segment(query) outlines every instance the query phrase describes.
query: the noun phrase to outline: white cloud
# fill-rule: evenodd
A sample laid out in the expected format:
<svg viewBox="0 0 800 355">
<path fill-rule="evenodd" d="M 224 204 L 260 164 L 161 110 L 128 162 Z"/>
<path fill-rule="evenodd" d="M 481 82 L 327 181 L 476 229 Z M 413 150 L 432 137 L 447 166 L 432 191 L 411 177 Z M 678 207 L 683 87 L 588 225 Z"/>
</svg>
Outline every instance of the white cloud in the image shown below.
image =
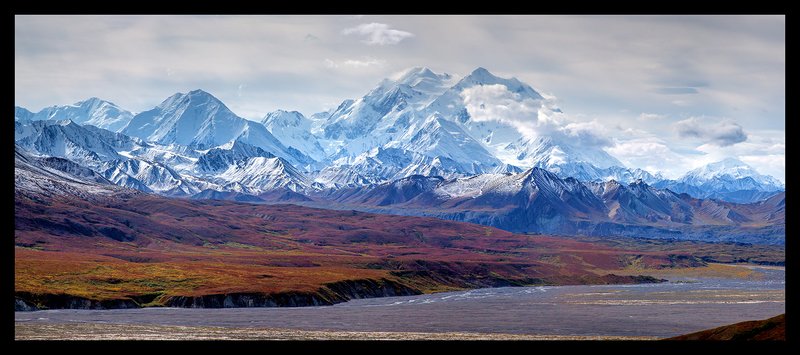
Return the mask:
<svg viewBox="0 0 800 355">
<path fill-rule="evenodd" d="M 397 16 L 371 15 L 366 18 L 344 16 L 69 16 L 15 16 L 15 104 L 34 110 L 56 104 L 68 104 L 98 95 L 132 111 L 148 110 L 173 93 L 202 88 L 221 98 L 236 114 L 257 118 L 276 109 L 296 109 L 307 115 L 337 106 L 344 99 L 361 97 L 385 77 L 414 66 L 426 66 L 455 75 L 466 74 L 481 65 L 504 77 L 514 76 L 538 90 L 557 94 L 566 115 L 552 112 L 546 107 L 508 109 L 529 113 L 529 122 L 518 123 L 532 133 L 559 132 L 570 122 L 596 119 L 611 128 L 610 136 L 623 141 L 654 136 L 684 159 L 682 166 L 734 156 L 776 162 L 784 153 L 785 120 L 786 16 Z M 677 117 L 705 117 L 726 117 L 746 128 L 747 141 L 723 147 L 695 138 L 670 140 Z M 652 92 L 654 87 L 703 87 L 694 95 L 662 95 Z M 357 66 L 356 62 L 369 62 L 365 55 L 388 60 L 382 65 Z M 640 166 L 663 165 L 655 150 L 649 161 L 642 157 Z M 773 142 L 758 141 L 758 130 L 773 130 Z M 666 115 L 665 119 L 649 119 L 653 113 Z M 238 84 L 248 83 L 239 97 Z M 342 36 L 342 29 L 352 27 L 352 33 Z"/>
<path fill-rule="evenodd" d="M 695 168 L 703 165 L 721 160 L 728 157 L 735 157 L 751 165 L 760 173 L 774 176 L 780 180 L 785 182 L 785 136 L 784 132 L 765 130 L 752 132 L 752 133 L 747 141 L 734 145 L 723 147 L 711 144 L 702 144 L 695 149 L 703 154 L 699 156 L 695 156 L 690 160 L 691 164 L 690 168 Z"/>
<path fill-rule="evenodd" d="M 535 100 L 527 97 L 523 98 L 520 94 L 508 90 L 506 86 L 500 84 L 478 85 L 462 90 L 461 95 L 464 104 L 472 120 L 480 122 L 496 121 L 510 125 L 527 138 L 534 138 L 540 135 L 554 135 L 565 139 L 578 146 L 591 147 L 604 147 L 612 145 L 605 127 L 595 120 L 584 122 L 570 122 L 564 114 L 554 110 L 554 96 L 549 100 Z"/>
<path fill-rule="evenodd" d="M 398 43 L 407 38 L 414 37 L 414 34 L 409 32 L 393 29 L 392 29 L 386 24 L 372 22 L 374 23 L 362 24 L 355 27 L 346 29 L 341 32 L 345 35 L 355 34 L 364 37 L 363 42 L 369 45 L 393 45 Z"/>
<path fill-rule="evenodd" d="M 594 120 L 587 122 L 578 122 L 570 123 L 563 127 L 562 132 L 567 136 L 585 146 L 600 147 L 605 147 L 613 145 L 611 141 L 607 136 L 607 131 L 603 125 Z"/>
<path fill-rule="evenodd" d="M 745 155 L 738 157 L 744 162 L 750 165 L 762 174 L 770 175 L 785 183 L 785 154 L 771 154 L 769 155 Z"/>
<path fill-rule="evenodd" d="M 678 178 L 690 170 L 731 157 L 737 158 L 753 166 L 758 172 L 776 177 L 781 181 L 785 181 L 785 145 L 783 141 L 784 137 L 780 132 L 766 131 L 755 131 L 746 142 L 728 146 L 720 146 L 708 143 L 686 151 L 675 151 L 670 143 L 659 137 L 653 135 L 637 137 L 629 139 L 615 139 L 616 145 L 605 149 L 629 167 L 638 167 L 653 173 L 659 171 L 669 178 Z"/>
<path fill-rule="evenodd" d="M 615 145 L 606 149 L 608 152 L 628 166 L 641 168 L 652 173 L 660 172 L 669 178 L 676 178 L 683 174 L 687 169 L 687 159 L 679 154 L 671 150 L 667 144 L 661 139 L 654 137 L 645 137 L 624 141 L 617 141 Z"/>
<path fill-rule="evenodd" d="M 686 137 L 697 138 L 707 143 L 723 147 L 732 145 L 746 141 L 748 136 L 740 125 L 729 120 L 717 122 L 704 117 L 692 117 L 678 122 L 674 125 L 680 137 Z"/>
<path fill-rule="evenodd" d="M 389 74 L 414 66 L 427 66 L 452 74 L 466 74 L 479 65 L 506 76 L 514 76 L 538 89 L 558 95 L 563 110 L 573 118 L 582 113 L 591 118 L 619 113 L 620 108 L 685 117 L 705 115 L 731 118 L 748 129 L 783 129 L 785 100 L 785 16 L 371 16 L 360 19 L 346 16 L 73 16 L 15 16 L 15 104 L 37 110 L 49 105 L 72 103 L 95 95 L 108 99 L 130 110 L 144 110 L 175 92 L 202 88 L 221 96 L 234 97 L 229 106 L 251 106 L 264 113 L 280 108 L 316 112 L 323 101 L 360 97 Z M 349 36 L 341 35 L 343 29 L 371 23 L 390 24 L 387 28 L 415 34 L 396 45 L 366 47 L 361 41 L 370 37 L 355 32 Z M 331 70 L 321 63 L 326 57 L 338 62 L 366 55 L 388 59 L 389 63 L 373 71 Z M 652 92 L 653 87 L 695 86 L 695 81 L 708 83 L 697 95 L 659 95 Z M 236 84 L 246 81 L 250 84 L 248 98 L 235 99 Z M 669 102 L 676 99 L 692 105 L 679 107 Z M 303 41 L 307 34 L 321 38 L 315 41 Z M 176 70 L 170 76 L 166 67 Z"/>
<path fill-rule="evenodd" d="M 481 122 L 494 121 L 505 123 L 514 127 L 521 133 L 529 137 L 536 136 L 539 123 L 539 113 L 542 106 L 542 102 L 528 98 L 522 99 L 520 94 L 509 91 L 504 85 L 496 84 L 492 85 L 478 85 L 462 90 L 461 96 L 468 113 L 473 120 Z"/>
<path fill-rule="evenodd" d="M 370 57 L 366 57 L 361 60 L 348 59 L 343 62 L 344 65 L 349 66 L 356 68 L 363 68 L 373 66 L 383 66 L 387 61 L 383 60 Z"/>
<path fill-rule="evenodd" d="M 652 121 L 659 120 L 667 118 L 667 115 L 651 113 L 641 113 L 637 118 L 641 121 Z"/>
<path fill-rule="evenodd" d="M 326 68 L 331 68 L 331 69 L 339 67 L 338 66 L 338 64 L 334 61 L 328 58 L 327 58 L 325 59 L 324 59 L 323 63 Z"/>
<path fill-rule="evenodd" d="M 361 59 L 348 59 L 338 62 L 329 58 L 323 59 L 323 65 L 329 69 L 339 69 L 343 71 L 350 71 L 357 70 L 364 71 L 364 69 L 372 69 L 385 67 L 386 63 L 386 60 L 370 57 L 364 57 Z"/>
<path fill-rule="evenodd" d="M 651 157 L 655 155 L 660 155 L 673 153 L 664 143 L 650 139 L 639 139 L 636 140 L 621 142 L 608 149 L 609 152 L 620 157 Z"/>
</svg>

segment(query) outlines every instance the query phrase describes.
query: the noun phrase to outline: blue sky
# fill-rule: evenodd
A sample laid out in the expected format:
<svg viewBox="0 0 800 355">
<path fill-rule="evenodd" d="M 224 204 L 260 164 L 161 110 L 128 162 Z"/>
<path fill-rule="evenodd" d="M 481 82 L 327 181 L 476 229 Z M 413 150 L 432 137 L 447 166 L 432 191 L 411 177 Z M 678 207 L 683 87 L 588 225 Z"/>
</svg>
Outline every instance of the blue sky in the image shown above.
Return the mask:
<svg viewBox="0 0 800 355">
<path fill-rule="evenodd" d="M 500 77 L 516 77 L 555 99 L 572 122 L 590 124 L 611 143 L 605 149 L 630 166 L 662 171 L 673 177 L 692 168 L 733 155 L 761 171 L 785 180 L 785 16 L 16 16 L 15 21 L 15 103 L 34 111 L 53 104 L 66 105 L 95 95 L 135 112 L 151 108 L 172 94 L 202 87 L 224 101 L 236 114 L 255 120 L 276 109 L 297 110 L 307 115 L 336 106 L 344 99 L 361 97 L 382 79 L 414 66 L 424 66 L 461 77 L 480 65 Z"/>
</svg>

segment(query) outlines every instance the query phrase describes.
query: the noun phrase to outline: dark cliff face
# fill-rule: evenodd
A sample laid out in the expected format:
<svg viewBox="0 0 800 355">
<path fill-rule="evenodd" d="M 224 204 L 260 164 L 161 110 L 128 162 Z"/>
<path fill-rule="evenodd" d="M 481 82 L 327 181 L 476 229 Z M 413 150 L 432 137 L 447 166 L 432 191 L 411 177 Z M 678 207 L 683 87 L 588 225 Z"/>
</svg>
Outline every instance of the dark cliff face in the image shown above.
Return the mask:
<svg viewBox="0 0 800 355">
<path fill-rule="evenodd" d="M 257 293 L 251 292 L 203 295 L 199 296 L 167 296 L 151 295 L 111 300 L 92 300 L 75 296 L 46 294 L 42 295 L 23 292 L 16 292 L 15 311 L 35 311 L 41 309 L 116 309 L 139 308 L 155 300 L 164 306 L 170 307 L 193 308 L 281 307 L 298 307 L 331 305 L 355 299 L 400 296 L 408 296 L 422 294 L 420 290 L 398 281 L 382 278 L 378 280 L 369 279 L 347 280 L 327 284 L 314 292 L 305 292 Z M 621 276 L 610 274 L 602 276 L 569 276 L 544 279 L 535 278 L 508 279 L 483 275 L 464 277 L 459 270 L 449 270 L 454 265 L 442 265 L 418 261 L 417 270 L 391 272 L 395 276 L 410 283 L 425 284 L 432 283 L 458 288 L 498 287 L 536 285 L 581 284 L 610 284 L 655 283 L 667 281 L 647 276 Z M 489 273 L 488 270 L 472 270 L 480 274 Z"/>
<path fill-rule="evenodd" d="M 35 306 L 19 298 L 15 298 L 15 311 L 35 311 L 39 309 Z"/>
<path fill-rule="evenodd" d="M 110 300 L 92 300 L 81 297 L 63 294 L 33 294 L 26 292 L 15 292 L 15 311 L 33 311 L 41 309 L 116 309 L 139 308 L 140 304 L 134 299 Z"/>
<path fill-rule="evenodd" d="M 398 282 L 383 278 L 379 280 L 366 279 L 360 280 L 348 280 L 330 283 L 314 292 L 287 292 L 267 294 L 247 292 L 241 293 L 213 294 L 198 296 L 167 296 L 160 300 L 164 306 L 188 308 L 224 308 L 247 307 L 297 307 L 331 305 L 354 299 L 382 297 L 418 295 L 421 291 Z M 15 301 L 15 311 L 35 311 L 40 309 L 114 309 L 139 308 L 155 299 L 156 295 L 148 297 L 133 297 L 129 299 L 96 301 L 76 296 L 47 294 L 43 295 L 17 291 Z"/>
<path fill-rule="evenodd" d="M 364 280 L 348 280 L 328 284 L 315 292 L 287 292 L 270 294 L 254 293 L 237 293 L 196 296 L 178 296 L 170 297 L 165 301 L 165 305 L 171 307 L 200 308 L 266 307 L 296 307 L 330 305 L 347 301 L 353 299 L 395 296 L 403 296 L 421 294 L 420 291 L 390 280 L 385 279 L 375 280 L 366 279 Z"/>
</svg>

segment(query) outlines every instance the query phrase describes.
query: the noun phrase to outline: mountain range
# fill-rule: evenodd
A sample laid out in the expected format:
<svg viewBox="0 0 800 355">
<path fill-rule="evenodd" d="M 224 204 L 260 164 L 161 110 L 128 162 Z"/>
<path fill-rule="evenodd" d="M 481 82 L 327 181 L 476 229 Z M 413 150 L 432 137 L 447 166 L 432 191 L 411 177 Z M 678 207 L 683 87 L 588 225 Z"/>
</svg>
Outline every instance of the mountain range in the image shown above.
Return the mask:
<svg viewBox="0 0 800 355">
<path fill-rule="evenodd" d="M 513 120 L 502 117 L 493 107 L 517 104 L 535 108 L 542 115 L 557 117 L 562 111 L 532 87 L 516 79 L 499 78 L 481 67 L 462 78 L 414 67 L 395 79 L 385 79 L 361 98 L 343 101 L 338 107 L 307 117 L 298 112 L 280 110 L 266 114 L 259 123 L 239 117 L 213 95 L 201 90 L 174 94 L 152 109 L 134 114 L 108 101 L 93 98 L 66 106 L 52 106 L 35 113 L 15 106 L 15 141 L 19 149 L 38 156 L 66 159 L 116 185 L 169 196 L 257 201 L 332 202 L 366 208 L 377 208 L 405 214 L 423 214 L 490 225 L 514 231 L 611 235 L 624 225 L 629 233 L 639 233 L 630 225 L 663 230 L 699 238 L 696 226 L 766 228 L 782 219 L 783 184 L 773 177 L 762 175 L 740 160 L 728 159 L 692 171 L 673 181 L 637 168 L 629 168 L 601 148 L 578 146 L 563 131 L 528 139 Z M 774 228 L 754 235 L 776 235 Z M 705 233 L 715 238 L 722 233 Z"/>
<path fill-rule="evenodd" d="M 155 306 L 209 308 L 331 305 L 353 299 L 409 295 L 457 289 L 505 286 L 666 282 L 647 275 L 626 275 L 623 269 L 632 264 L 653 268 L 704 266 L 703 255 L 670 250 L 639 251 L 543 235 L 521 235 L 481 225 L 430 218 L 342 211 L 285 204 L 258 204 L 224 201 L 170 198 L 121 187 L 63 158 L 40 158 L 15 147 L 15 278 L 15 311 L 67 308 L 94 309 L 151 307 Z"/>
<path fill-rule="evenodd" d="M 738 242 L 764 244 L 783 244 L 785 231 L 785 192 L 780 192 L 763 201 L 746 204 L 740 204 L 711 199 L 699 199 L 665 189 L 656 189 L 639 180 L 627 185 L 616 181 L 584 183 L 572 178 L 562 179 L 545 169 L 533 168 L 521 173 L 486 174 L 448 180 L 442 178 L 416 175 L 379 185 L 371 189 L 348 188 L 322 193 L 316 198 L 321 201 L 334 201 L 340 204 L 338 208 L 407 215 L 426 216 L 483 224 L 514 232 L 572 235 L 645 237 L 650 238 Z"/>
</svg>

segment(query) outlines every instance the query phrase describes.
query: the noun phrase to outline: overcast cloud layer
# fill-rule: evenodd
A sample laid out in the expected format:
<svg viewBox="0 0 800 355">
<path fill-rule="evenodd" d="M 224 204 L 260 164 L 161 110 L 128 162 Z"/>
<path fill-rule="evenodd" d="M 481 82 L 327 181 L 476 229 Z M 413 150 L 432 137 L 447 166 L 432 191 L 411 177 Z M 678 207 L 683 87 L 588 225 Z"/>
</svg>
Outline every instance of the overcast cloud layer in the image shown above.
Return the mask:
<svg viewBox="0 0 800 355">
<path fill-rule="evenodd" d="M 516 77 L 557 102 L 573 135 L 590 137 L 626 164 L 675 177 L 692 168 L 727 157 L 737 157 L 761 171 L 785 181 L 785 17 L 781 16 L 16 16 L 15 21 L 15 103 L 34 111 L 53 104 L 64 105 L 96 95 L 137 113 L 153 107 L 172 94 L 202 88 L 217 96 L 239 115 L 255 120 L 276 109 L 298 110 L 307 115 L 336 106 L 344 99 L 361 97 L 382 79 L 412 66 L 426 66 L 435 71 L 464 76 L 480 65 L 500 77 Z M 542 121 L 518 126 L 522 130 L 543 129 Z M 489 88 L 471 95 L 507 95 Z"/>
</svg>

